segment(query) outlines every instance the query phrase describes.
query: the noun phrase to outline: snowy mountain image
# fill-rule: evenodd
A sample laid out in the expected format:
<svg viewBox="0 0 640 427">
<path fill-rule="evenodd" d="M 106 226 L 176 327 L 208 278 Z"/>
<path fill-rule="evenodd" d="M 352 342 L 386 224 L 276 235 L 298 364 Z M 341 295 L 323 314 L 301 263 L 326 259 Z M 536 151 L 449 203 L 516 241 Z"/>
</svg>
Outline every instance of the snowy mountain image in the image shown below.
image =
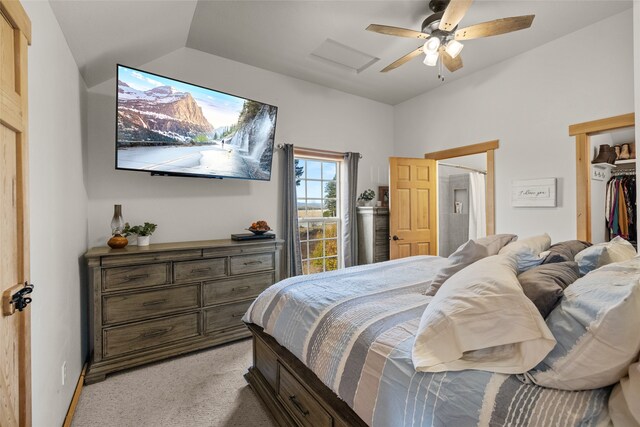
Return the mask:
<svg viewBox="0 0 640 427">
<path fill-rule="evenodd" d="M 150 172 L 204 175 L 269 180 L 270 176 L 277 107 L 196 86 L 118 65 L 117 132 L 117 167 L 123 169 L 144 170 Z"/>
<path fill-rule="evenodd" d="M 126 82 L 118 81 L 118 141 L 125 145 L 161 145 L 167 142 L 182 143 L 190 143 L 202 135 L 206 136 L 215 129 L 204 116 L 202 110 L 189 92 L 178 92 L 169 86 L 160 86 L 144 92 L 131 88 Z"/>
</svg>

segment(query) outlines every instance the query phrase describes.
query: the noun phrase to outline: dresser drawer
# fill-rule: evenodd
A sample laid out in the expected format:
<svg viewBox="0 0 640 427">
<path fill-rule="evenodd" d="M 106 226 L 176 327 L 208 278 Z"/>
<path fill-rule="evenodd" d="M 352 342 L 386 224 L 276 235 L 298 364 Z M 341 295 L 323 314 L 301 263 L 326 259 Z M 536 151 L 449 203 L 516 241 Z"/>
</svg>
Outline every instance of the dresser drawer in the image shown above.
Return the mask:
<svg viewBox="0 0 640 427">
<path fill-rule="evenodd" d="M 226 258 L 215 258 L 209 259 L 191 261 L 174 262 L 174 277 L 176 282 L 183 281 L 190 281 L 213 278 L 226 276 Z"/>
<path fill-rule="evenodd" d="M 184 251 L 178 251 L 160 252 L 145 254 L 133 254 L 104 257 L 101 260 L 101 265 L 105 267 L 111 266 L 139 264 L 168 261 L 174 261 L 184 259 L 190 259 L 202 257 L 202 250 L 186 250 Z"/>
<path fill-rule="evenodd" d="M 111 268 L 103 269 L 103 281 L 102 285 L 104 291 L 109 291 L 136 288 L 148 286 L 159 285 L 169 283 L 169 265 L 166 263 L 153 264 L 134 266 Z"/>
<path fill-rule="evenodd" d="M 278 397 L 300 426 L 307 427 L 331 427 L 333 421 L 331 416 L 301 384 L 297 380 L 286 368 L 280 366 L 279 372 L 280 372 L 279 378 Z"/>
<path fill-rule="evenodd" d="M 269 270 L 273 270 L 275 268 L 274 253 L 263 253 L 261 254 L 257 254 L 238 256 L 234 256 L 230 258 L 230 271 L 231 275 L 234 275 L 253 272 Z"/>
<path fill-rule="evenodd" d="M 127 353 L 163 345 L 176 341 L 196 336 L 199 334 L 198 320 L 198 312 L 184 315 L 170 317 L 158 320 L 148 321 L 126 326 L 109 328 L 104 330 L 104 358 L 112 357 Z"/>
<path fill-rule="evenodd" d="M 244 299 L 256 296 L 266 288 L 274 283 L 274 273 L 263 273 L 250 276 L 242 277 L 231 279 L 226 279 L 204 283 L 204 304 L 205 306 L 233 300 Z"/>
<path fill-rule="evenodd" d="M 244 322 L 240 321 L 253 301 L 241 301 L 243 302 L 232 303 L 213 307 L 205 310 L 205 317 L 204 321 L 206 333 L 243 326 Z"/>
<path fill-rule="evenodd" d="M 137 320 L 187 309 L 199 307 L 199 285 L 195 284 L 194 285 L 182 286 L 174 288 L 142 292 L 133 294 L 117 295 L 110 295 L 103 298 L 103 320 L 105 324 L 110 324 L 128 321 Z"/>
</svg>

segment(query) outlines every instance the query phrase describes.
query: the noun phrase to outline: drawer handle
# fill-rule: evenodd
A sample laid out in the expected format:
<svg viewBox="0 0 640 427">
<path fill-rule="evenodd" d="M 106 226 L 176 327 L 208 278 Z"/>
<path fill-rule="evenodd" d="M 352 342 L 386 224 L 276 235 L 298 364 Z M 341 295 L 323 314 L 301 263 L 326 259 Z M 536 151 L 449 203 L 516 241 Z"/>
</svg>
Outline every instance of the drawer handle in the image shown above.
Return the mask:
<svg viewBox="0 0 640 427">
<path fill-rule="evenodd" d="M 299 412 L 300 411 L 302 415 L 306 417 L 308 414 L 309 416 L 309 411 L 304 408 L 295 395 L 291 395 L 290 394 L 289 399 Z"/>
<path fill-rule="evenodd" d="M 130 281 L 147 278 L 149 277 L 149 274 L 138 274 L 140 275 L 127 276 L 126 275 L 125 280 Z"/>
<path fill-rule="evenodd" d="M 164 329 L 158 329 L 146 332 L 141 336 L 144 338 L 151 338 L 160 336 L 166 334 L 171 329 L 166 328 Z"/>
<path fill-rule="evenodd" d="M 246 290 L 250 289 L 250 286 L 242 286 L 244 287 L 232 288 L 231 291 L 233 292 L 237 292 Z"/>
<path fill-rule="evenodd" d="M 234 315 L 233 313 L 231 317 L 233 318 L 236 318 L 244 316 L 244 313 L 235 313 Z"/>
<path fill-rule="evenodd" d="M 244 265 L 246 266 L 253 265 L 257 265 L 262 264 L 262 261 L 256 260 L 257 261 L 253 261 L 245 262 Z"/>
<path fill-rule="evenodd" d="M 144 306 L 153 306 L 162 304 L 167 302 L 167 299 L 158 299 L 160 300 L 147 301 L 142 304 Z"/>
<path fill-rule="evenodd" d="M 210 266 L 205 268 L 192 269 L 191 272 L 193 273 L 205 273 L 211 270 Z"/>
</svg>

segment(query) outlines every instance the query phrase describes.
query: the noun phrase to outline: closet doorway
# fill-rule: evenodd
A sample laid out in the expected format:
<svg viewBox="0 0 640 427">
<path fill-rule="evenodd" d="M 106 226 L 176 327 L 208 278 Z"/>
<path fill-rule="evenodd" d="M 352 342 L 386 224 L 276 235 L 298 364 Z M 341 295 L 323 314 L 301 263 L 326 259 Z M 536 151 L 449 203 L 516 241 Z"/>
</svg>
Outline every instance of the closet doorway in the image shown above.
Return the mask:
<svg viewBox="0 0 640 427">
<path fill-rule="evenodd" d="M 635 118 L 634 113 L 572 125 L 568 128 L 570 136 L 576 136 L 576 202 L 577 238 L 595 243 L 607 241 L 618 234 L 635 244 L 637 239 L 636 212 L 636 201 Z M 604 150 L 613 150 L 617 145 L 618 159 L 614 160 L 616 153 L 607 162 L 607 155 L 599 151 Z"/>
<path fill-rule="evenodd" d="M 495 186 L 494 151 L 500 146 L 497 140 L 426 154 L 424 158 L 438 160 L 438 254 L 446 258 L 457 249 L 460 245 L 468 240 L 495 233 L 495 199 L 494 190 Z"/>
</svg>

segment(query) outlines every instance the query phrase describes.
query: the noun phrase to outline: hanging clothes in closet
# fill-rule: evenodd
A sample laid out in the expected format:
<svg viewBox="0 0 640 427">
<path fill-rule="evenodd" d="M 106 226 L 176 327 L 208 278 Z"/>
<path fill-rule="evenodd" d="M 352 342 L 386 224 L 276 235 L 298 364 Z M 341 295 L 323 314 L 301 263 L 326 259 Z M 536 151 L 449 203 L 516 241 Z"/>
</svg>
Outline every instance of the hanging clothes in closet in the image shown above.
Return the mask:
<svg viewBox="0 0 640 427">
<path fill-rule="evenodd" d="M 636 199 L 636 178 L 635 173 L 627 173 L 614 174 L 607 184 L 605 209 L 607 226 L 610 238 L 619 236 L 635 244 L 637 241 L 637 233 L 636 214 L 637 210 Z"/>
</svg>

